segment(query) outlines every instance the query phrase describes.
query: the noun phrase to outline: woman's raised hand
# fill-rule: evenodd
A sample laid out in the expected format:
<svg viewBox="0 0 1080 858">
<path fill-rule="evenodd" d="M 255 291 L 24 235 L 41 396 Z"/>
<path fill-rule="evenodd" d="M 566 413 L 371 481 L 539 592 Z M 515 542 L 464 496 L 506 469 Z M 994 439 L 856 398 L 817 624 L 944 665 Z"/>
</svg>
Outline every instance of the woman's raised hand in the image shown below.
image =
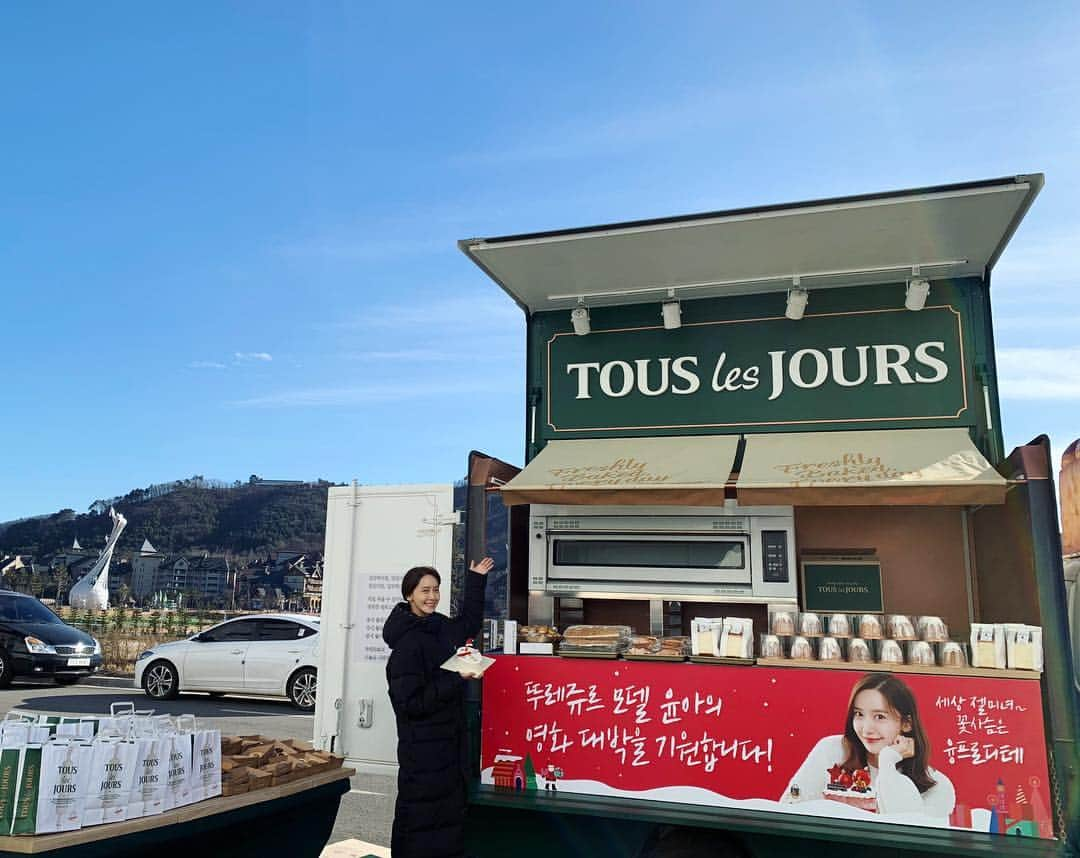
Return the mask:
<svg viewBox="0 0 1080 858">
<path fill-rule="evenodd" d="M 494 561 L 489 557 L 485 557 L 478 562 L 471 563 L 469 567 L 470 571 L 475 572 L 481 575 L 486 575 L 494 566 Z"/>
<path fill-rule="evenodd" d="M 900 755 L 902 759 L 908 759 L 913 757 L 915 752 L 915 747 L 914 740 L 910 737 L 898 735 L 891 745 Z"/>
</svg>

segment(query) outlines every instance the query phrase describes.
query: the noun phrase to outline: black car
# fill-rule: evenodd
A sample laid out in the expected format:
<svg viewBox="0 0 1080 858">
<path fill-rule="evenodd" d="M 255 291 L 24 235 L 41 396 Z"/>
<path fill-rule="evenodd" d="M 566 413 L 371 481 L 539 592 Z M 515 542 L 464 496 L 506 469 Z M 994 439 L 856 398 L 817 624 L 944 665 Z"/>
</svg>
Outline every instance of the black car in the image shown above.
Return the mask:
<svg viewBox="0 0 1080 858">
<path fill-rule="evenodd" d="M 52 611 L 32 596 L 11 591 L 0 590 L 0 688 L 8 686 L 14 677 L 31 676 L 51 677 L 59 684 L 72 684 L 98 670 L 102 662 L 100 643 L 91 636 L 65 623 Z"/>
</svg>

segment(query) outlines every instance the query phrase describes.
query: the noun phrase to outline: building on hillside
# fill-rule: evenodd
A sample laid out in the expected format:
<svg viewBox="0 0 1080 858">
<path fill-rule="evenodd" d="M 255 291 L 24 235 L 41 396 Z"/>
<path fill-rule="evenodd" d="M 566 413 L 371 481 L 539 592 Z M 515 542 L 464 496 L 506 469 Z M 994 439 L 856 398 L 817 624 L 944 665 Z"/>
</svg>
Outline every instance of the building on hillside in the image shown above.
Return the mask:
<svg viewBox="0 0 1080 858">
<path fill-rule="evenodd" d="M 187 593 L 212 602 L 220 601 L 231 589 L 231 571 L 228 561 L 224 556 L 207 554 L 186 556 L 182 555 L 168 556 L 156 550 L 148 540 L 145 540 L 138 554 L 132 556 L 132 589 L 136 599 L 145 599 L 158 592 L 177 593 Z"/>
<path fill-rule="evenodd" d="M 144 539 L 143 545 L 138 553 L 132 556 L 131 560 L 132 572 L 132 581 L 131 588 L 136 599 L 143 599 L 156 592 L 155 583 L 158 571 L 161 565 L 166 559 L 166 555 L 157 551 L 148 539 Z"/>
</svg>

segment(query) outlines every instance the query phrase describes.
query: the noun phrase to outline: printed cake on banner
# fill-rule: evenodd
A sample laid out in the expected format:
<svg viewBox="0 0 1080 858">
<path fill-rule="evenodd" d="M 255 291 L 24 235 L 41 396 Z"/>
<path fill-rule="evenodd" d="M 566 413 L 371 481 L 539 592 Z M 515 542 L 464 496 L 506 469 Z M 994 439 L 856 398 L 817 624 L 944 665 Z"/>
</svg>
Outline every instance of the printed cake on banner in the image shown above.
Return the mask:
<svg viewBox="0 0 1080 858">
<path fill-rule="evenodd" d="M 670 666 L 622 661 L 577 661 L 569 679 L 564 661 L 553 658 L 503 656 L 485 674 L 481 782 L 506 789 L 573 792 L 938 827 L 948 827 L 1052 839 L 1053 830 L 1039 682 L 1032 680 L 709 665 Z M 914 700 L 913 716 L 898 719 L 887 700 Z"/>
</svg>

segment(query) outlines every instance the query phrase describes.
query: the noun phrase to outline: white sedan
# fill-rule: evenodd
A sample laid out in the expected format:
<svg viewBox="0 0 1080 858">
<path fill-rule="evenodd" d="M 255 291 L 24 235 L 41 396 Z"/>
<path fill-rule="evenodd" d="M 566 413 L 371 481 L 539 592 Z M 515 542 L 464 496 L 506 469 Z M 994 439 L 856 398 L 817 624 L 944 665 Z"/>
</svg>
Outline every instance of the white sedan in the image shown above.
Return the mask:
<svg viewBox="0 0 1080 858">
<path fill-rule="evenodd" d="M 217 696 L 228 693 L 287 697 L 299 710 L 314 711 L 316 697 L 319 638 L 319 618 L 296 614 L 245 615 L 224 622 L 184 640 L 162 644 L 140 654 L 135 664 L 135 684 L 149 697 L 160 700 L 175 698 L 180 692 L 197 691 Z"/>
</svg>

